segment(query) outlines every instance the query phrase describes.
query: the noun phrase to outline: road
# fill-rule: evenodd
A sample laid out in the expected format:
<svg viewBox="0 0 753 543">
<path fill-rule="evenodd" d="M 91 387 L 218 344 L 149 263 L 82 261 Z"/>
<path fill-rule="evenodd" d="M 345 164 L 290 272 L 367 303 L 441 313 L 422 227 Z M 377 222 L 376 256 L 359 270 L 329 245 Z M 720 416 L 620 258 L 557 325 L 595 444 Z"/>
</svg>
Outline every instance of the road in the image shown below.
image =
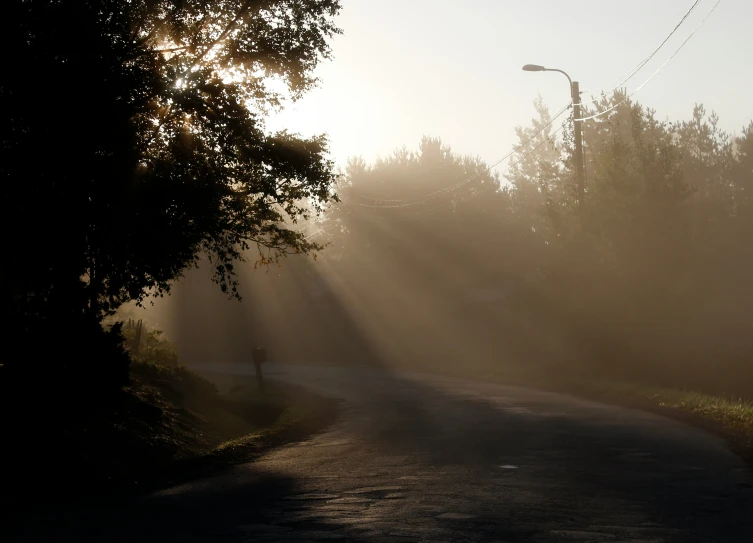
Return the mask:
<svg viewBox="0 0 753 543">
<path fill-rule="evenodd" d="M 753 480 L 741 461 L 718 439 L 687 426 L 651 414 L 592 403 L 566 396 L 498 385 L 365 369 L 278 366 L 271 378 L 307 386 L 317 392 L 343 399 L 340 419 L 325 432 L 268 453 L 254 463 L 238 466 L 218 475 L 160 492 L 124 509 L 102 509 L 30 523 L 25 540 L 69 541 L 250 542 L 284 541 L 425 542 L 751 542 L 753 538 Z"/>
</svg>

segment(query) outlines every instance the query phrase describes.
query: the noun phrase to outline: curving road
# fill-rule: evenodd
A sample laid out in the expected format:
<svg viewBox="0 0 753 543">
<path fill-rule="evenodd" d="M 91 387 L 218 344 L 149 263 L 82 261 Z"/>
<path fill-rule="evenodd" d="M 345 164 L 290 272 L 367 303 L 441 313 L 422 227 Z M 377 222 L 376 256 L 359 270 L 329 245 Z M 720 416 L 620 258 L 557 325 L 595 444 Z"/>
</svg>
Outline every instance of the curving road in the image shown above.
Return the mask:
<svg viewBox="0 0 753 543">
<path fill-rule="evenodd" d="M 499 385 L 362 369 L 278 366 L 272 378 L 306 386 L 320 393 L 343 399 L 341 419 L 327 431 L 306 441 L 274 450 L 252 464 L 238 466 L 219 475 L 158 493 L 125 510 L 107 509 L 47 520 L 28 527 L 25 540 L 70 541 L 170 541 L 255 542 L 277 541 L 514 542 L 753 542 L 753 480 L 740 460 L 716 438 L 673 421 L 650 414 L 578 400 L 571 397 Z"/>
</svg>

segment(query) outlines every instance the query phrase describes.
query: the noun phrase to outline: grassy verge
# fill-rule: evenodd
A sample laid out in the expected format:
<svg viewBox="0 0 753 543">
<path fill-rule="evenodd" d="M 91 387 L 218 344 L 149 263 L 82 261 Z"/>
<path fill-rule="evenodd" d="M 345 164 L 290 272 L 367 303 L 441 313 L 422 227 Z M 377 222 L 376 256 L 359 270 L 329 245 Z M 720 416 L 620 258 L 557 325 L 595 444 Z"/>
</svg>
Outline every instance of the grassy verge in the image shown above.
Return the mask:
<svg viewBox="0 0 753 543">
<path fill-rule="evenodd" d="M 302 438 L 327 426 L 336 416 L 335 402 L 294 387 L 269 385 L 264 393 L 246 383 L 236 384 L 231 392 L 221 391 L 215 383 L 182 367 L 167 367 L 149 363 L 133 363 L 131 384 L 106 404 L 93 405 L 88 401 L 71 402 L 32 411 L 3 412 L 1 417 L 7 422 L 2 459 L 4 466 L 16 475 L 12 483 L 7 481 L 0 490 L 0 504 L 5 512 L 48 504 L 84 502 L 106 496 L 117 498 L 143 493 L 213 472 L 234 463 L 248 461 L 272 446 Z"/>
<path fill-rule="evenodd" d="M 268 382 L 265 391 L 261 392 L 252 380 L 232 377 L 230 381 L 231 385 L 222 395 L 226 410 L 244 418 L 255 417 L 256 427 L 253 431 L 240 434 L 233 438 L 226 440 L 202 454 L 174 463 L 167 479 L 163 478 L 160 485 L 173 484 L 211 473 L 228 466 L 251 461 L 271 448 L 306 438 L 328 427 L 337 417 L 337 401 L 319 396 L 303 388 L 291 385 L 280 385 Z M 209 373 L 205 376 L 223 389 L 222 383 L 227 381 L 228 377 Z"/>
<path fill-rule="evenodd" d="M 488 371 L 483 374 L 484 379 L 514 385 L 570 394 L 586 399 L 648 411 L 692 425 L 722 437 L 734 452 L 753 466 L 753 401 L 727 396 L 720 396 L 694 391 L 657 387 L 644 384 L 596 379 L 585 377 L 575 378 L 554 373 L 509 369 Z"/>
<path fill-rule="evenodd" d="M 753 403 L 745 399 L 711 395 L 700 392 L 662 388 L 625 383 L 603 382 L 594 384 L 589 387 L 573 388 L 575 393 L 605 402 L 617 403 L 649 411 L 685 422 L 715 434 L 726 440 L 730 448 L 747 462 L 753 466 Z"/>
<path fill-rule="evenodd" d="M 753 400 L 711 394 L 695 391 L 653 386 L 648 384 L 595 378 L 587 374 L 575 374 L 562 367 L 543 367 L 515 365 L 477 366 L 469 364 L 453 366 L 419 365 L 411 369 L 421 372 L 440 374 L 454 378 L 478 380 L 572 395 L 584 399 L 651 412 L 697 427 L 724 439 L 731 450 L 753 467 Z"/>
</svg>

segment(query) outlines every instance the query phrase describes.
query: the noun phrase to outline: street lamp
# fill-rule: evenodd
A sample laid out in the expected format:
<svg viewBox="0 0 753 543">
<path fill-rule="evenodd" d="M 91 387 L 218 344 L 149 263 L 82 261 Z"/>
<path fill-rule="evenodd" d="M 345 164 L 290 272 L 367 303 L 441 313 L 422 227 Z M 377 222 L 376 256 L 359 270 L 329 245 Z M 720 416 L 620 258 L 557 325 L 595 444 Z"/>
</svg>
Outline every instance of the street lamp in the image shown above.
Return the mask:
<svg viewBox="0 0 753 543">
<path fill-rule="evenodd" d="M 579 83 L 572 80 L 564 70 L 547 68 L 541 65 L 529 64 L 525 64 L 522 69 L 529 72 L 550 71 L 559 72 L 566 76 L 569 82 L 571 98 L 573 104 L 574 114 L 574 128 L 576 172 L 578 192 L 578 205 L 582 206 L 584 199 L 584 192 L 585 188 L 582 143 L 581 99 L 580 98 Z"/>
</svg>

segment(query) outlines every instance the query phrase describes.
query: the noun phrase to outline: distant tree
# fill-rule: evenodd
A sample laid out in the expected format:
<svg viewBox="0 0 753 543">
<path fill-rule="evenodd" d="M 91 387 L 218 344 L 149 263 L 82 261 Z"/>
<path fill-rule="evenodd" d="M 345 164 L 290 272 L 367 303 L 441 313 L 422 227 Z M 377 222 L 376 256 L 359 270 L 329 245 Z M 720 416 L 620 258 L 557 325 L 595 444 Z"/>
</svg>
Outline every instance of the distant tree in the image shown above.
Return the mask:
<svg viewBox="0 0 753 543">
<path fill-rule="evenodd" d="M 509 190 L 501 186 L 499 176 L 478 158 L 457 155 L 438 138 L 423 137 L 416 152 L 403 148 L 369 166 L 361 159 L 350 160 L 338 192 L 345 202 L 334 207 L 327 215 L 329 226 L 324 226 L 332 243 L 327 253 L 339 253 L 346 262 L 354 263 L 359 260 L 375 262 L 385 256 L 387 251 L 406 258 L 406 273 L 415 271 L 407 262 L 418 259 L 417 266 L 425 265 L 417 255 L 424 251 L 435 251 L 453 262 L 475 262 L 479 253 L 486 254 L 483 268 L 500 259 L 508 264 L 503 256 L 504 239 L 509 233 Z M 376 251 L 364 252 L 357 247 L 365 241 L 372 244 L 388 244 Z"/>
<path fill-rule="evenodd" d="M 570 122 L 566 117 L 564 121 L 554 121 L 550 112 L 540 95 L 533 103 L 538 117 L 533 119 L 530 127 L 516 127 L 516 134 L 519 141 L 513 148 L 516 153 L 511 159 L 505 177 L 514 189 L 511 194 L 515 204 L 514 208 L 523 221 L 528 222 L 537 239 L 558 234 L 553 229 L 572 228 L 576 204 L 575 177 L 570 169 L 565 144 L 555 134 Z"/>
<path fill-rule="evenodd" d="M 542 334 L 568 338 L 573 364 L 595 371 L 613 371 L 670 380 L 682 375 L 687 386 L 703 386 L 704 365 L 710 360 L 741 360 L 753 354 L 749 323 L 753 322 L 753 290 L 748 279 L 753 271 L 751 186 L 753 175 L 750 163 L 750 126 L 735 140 L 718 128 L 718 116 L 697 105 L 690 121 L 675 123 L 657 120 L 654 111 L 633 102 L 620 92 L 594 102 L 585 116 L 600 115 L 583 123 L 587 178 L 585 205 L 578 213 L 572 194 L 572 150 L 569 121 L 562 142 L 535 147 L 548 137 L 548 111 L 538 102 L 539 117 L 530 128 L 518 129 L 521 152 L 529 151 L 506 176 L 515 188 L 512 195 L 514 213 L 544 239 L 542 274 L 522 305 L 536 308 L 537 319 L 548 320 L 549 328 L 540 327 Z M 749 364 L 737 364 L 729 375 L 750 375 Z M 726 386 L 735 387 L 735 377 L 731 377 Z"/>
<path fill-rule="evenodd" d="M 503 185 L 497 172 L 478 157 L 458 155 L 438 138 L 424 137 L 416 149 L 402 148 L 370 164 L 357 157 L 349 162 L 337 191 L 343 201 L 328 211 L 320 230 L 314 229 L 311 234 L 330 243 L 316 268 L 335 285 L 331 297 L 340 302 L 331 305 L 364 328 L 369 338 L 393 360 L 423 361 L 430 367 L 446 364 L 463 364 L 471 358 L 479 359 L 501 348 L 503 323 L 500 313 L 505 311 L 504 294 L 515 280 L 530 271 L 532 259 L 524 256 L 534 251 L 513 217 L 510 186 Z"/>
<path fill-rule="evenodd" d="M 0 14 L 8 27 L 0 39 L 4 50 L 12 53 L 0 83 L 0 138 L 2 194 L 6 207 L 1 219 L 7 242 L 0 277 L 4 317 L 26 333 L 45 322 L 65 323 L 88 318 L 96 323 L 124 302 L 169 291 L 171 282 L 206 253 L 213 263 L 215 280 L 225 292 L 236 291 L 235 267 L 247 249 L 254 248 L 263 263 L 289 253 L 308 253 L 321 247 L 285 225 L 316 212 L 333 196 L 334 166 L 325 158 L 326 140 L 322 137 L 302 138 L 283 132 L 268 135 L 264 127 L 264 115 L 287 95 L 295 99 L 317 83 L 311 74 L 321 59 L 330 57 L 327 39 L 340 31 L 331 22 L 340 9 L 338 0 L 132 0 L 9 0 L 0 7 Z"/>
<path fill-rule="evenodd" d="M 735 185 L 737 191 L 738 207 L 737 211 L 739 216 L 743 217 L 749 226 L 753 226 L 753 121 L 742 129 L 742 135 L 736 138 L 734 145 L 736 156 L 736 161 L 734 173 Z"/>
</svg>

